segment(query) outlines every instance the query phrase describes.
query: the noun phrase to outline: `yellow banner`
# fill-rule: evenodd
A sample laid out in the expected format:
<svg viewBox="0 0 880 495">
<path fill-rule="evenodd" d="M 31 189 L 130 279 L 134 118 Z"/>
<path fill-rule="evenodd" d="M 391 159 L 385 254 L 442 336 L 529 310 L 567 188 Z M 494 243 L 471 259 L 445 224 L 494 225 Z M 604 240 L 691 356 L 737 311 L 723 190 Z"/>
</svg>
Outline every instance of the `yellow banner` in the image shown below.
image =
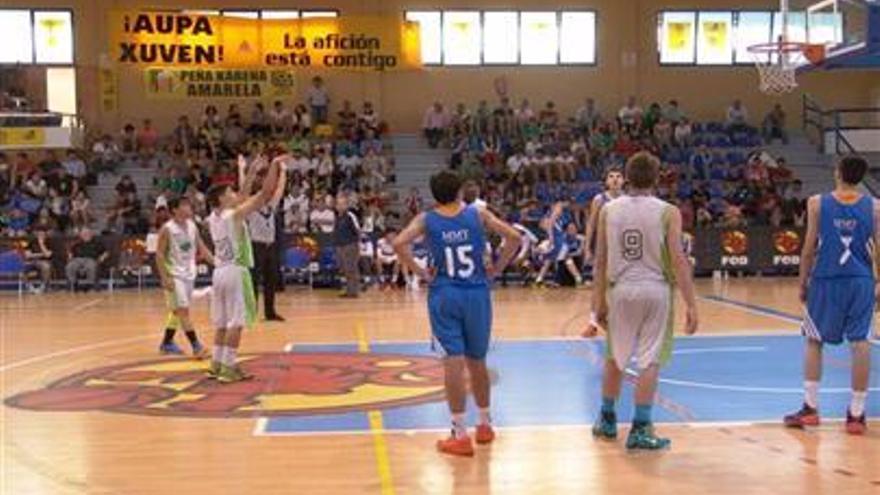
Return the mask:
<svg viewBox="0 0 880 495">
<path fill-rule="evenodd" d="M 669 22 L 667 25 L 667 48 L 670 53 L 680 52 L 687 50 L 692 46 L 693 24 L 689 22 Z"/>
<path fill-rule="evenodd" d="M 702 30 L 703 34 L 703 43 L 712 50 L 724 50 L 728 49 L 728 23 L 724 22 L 704 21 Z"/>
<path fill-rule="evenodd" d="M 0 146 L 40 146 L 45 144 L 46 139 L 44 129 L 31 127 L 8 127 L 4 128 L 0 128 Z"/>
<path fill-rule="evenodd" d="M 114 70 L 108 67 L 99 67 L 99 91 L 100 107 L 103 112 L 110 113 L 117 111 L 118 97 L 118 84 L 116 74 Z"/>
<path fill-rule="evenodd" d="M 419 28 L 417 23 L 403 21 L 397 16 L 364 16 L 291 20 L 260 20 L 179 13 L 132 11 L 110 11 L 110 47 L 113 60 L 121 65 L 201 68 L 250 67 L 301 68 L 308 67 L 362 71 L 411 70 L 421 68 Z"/>
<path fill-rule="evenodd" d="M 277 98 L 295 96 L 295 72 L 288 69 L 185 69 L 165 67 L 166 68 L 149 68 L 144 71 L 145 92 L 148 97 L 180 99 L 185 98 L 231 98 L 235 99 L 250 98 Z"/>
</svg>

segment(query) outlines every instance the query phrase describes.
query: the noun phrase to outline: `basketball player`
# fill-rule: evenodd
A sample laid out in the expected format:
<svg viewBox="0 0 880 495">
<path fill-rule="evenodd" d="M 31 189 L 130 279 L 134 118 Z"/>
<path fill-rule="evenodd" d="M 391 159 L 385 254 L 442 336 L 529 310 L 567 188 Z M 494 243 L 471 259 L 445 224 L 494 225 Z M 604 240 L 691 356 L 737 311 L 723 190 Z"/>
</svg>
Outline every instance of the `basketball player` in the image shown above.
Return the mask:
<svg viewBox="0 0 880 495">
<path fill-rule="evenodd" d="M 605 191 L 595 196 L 591 202 L 589 218 L 585 227 L 584 240 L 583 265 L 585 267 L 593 263 L 594 248 L 596 243 L 595 233 L 600 211 L 605 204 L 622 195 L 623 188 L 625 180 L 622 172 L 619 168 L 613 167 L 607 171 L 605 179 Z M 582 335 L 585 337 L 594 337 L 598 332 L 598 327 L 595 315 L 595 311 L 590 311 L 590 319 L 587 328 Z"/>
<path fill-rule="evenodd" d="M 237 352 L 240 342 L 242 328 L 253 325 L 256 313 L 256 304 L 250 270 L 253 266 L 253 254 L 246 222 L 248 215 L 259 209 L 269 201 L 276 189 L 281 164 L 287 159 L 287 155 L 281 155 L 272 160 L 259 192 L 251 196 L 240 197 L 229 185 L 216 185 L 208 191 L 208 202 L 213 211 L 208 220 L 214 247 L 215 269 L 213 275 L 213 286 L 211 306 L 212 320 L 216 329 L 212 361 L 209 375 L 224 383 L 232 383 L 251 378 L 236 363 Z M 240 163 L 245 158 L 239 156 Z"/>
<path fill-rule="evenodd" d="M 867 428 L 865 409 L 870 369 L 870 346 L 868 339 L 872 327 L 875 303 L 880 294 L 875 273 L 877 259 L 875 251 L 880 245 L 880 203 L 857 189 L 868 169 L 868 164 L 862 157 L 848 156 L 839 160 L 835 172 L 836 187 L 832 193 L 812 196 L 808 202 L 808 221 L 800 268 L 800 300 L 807 305 L 802 331 L 806 338 L 804 369 L 805 402 L 801 410 L 784 418 L 785 425 L 791 427 L 815 426 L 819 424 L 818 391 L 822 373 L 822 352 L 824 344 L 839 345 L 846 339 L 850 343 L 852 354 L 852 398 L 847 412 L 846 432 L 856 435 L 864 434 Z"/>
<path fill-rule="evenodd" d="M 191 345 L 193 355 L 198 358 L 206 357 L 206 350 L 199 340 L 190 318 L 189 309 L 193 296 L 194 283 L 196 278 L 196 249 L 201 257 L 213 265 L 213 256 L 204 243 L 192 218 L 193 214 L 191 204 L 188 198 L 181 197 L 168 200 L 168 207 L 172 216 L 159 230 L 156 255 L 156 265 L 169 310 L 164 337 L 159 349 L 162 354 L 184 354 L 174 341 L 176 330 L 181 327 Z"/>
<path fill-rule="evenodd" d="M 394 247 L 403 263 L 425 280 L 429 280 L 428 307 L 433 335 L 445 352 L 444 366 L 446 395 L 452 418 L 452 432 L 449 438 L 437 442 L 439 452 L 462 456 L 473 456 L 474 448 L 464 421 L 467 397 L 464 374 L 466 366 L 469 372 L 474 399 L 479 409 L 479 423 L 476 429 L 476 443 L 487 444 L 493 441 L 495 436 L 490 419 L 490 382 L 485 360 L 490 340 L 492 317 L 489 281 L 494 275 L 502 272 L 518 251 L 520 234 L 486 209 L 463 203 L 461 194 L 462 180 L 456 172 L 445 170 L 433 176 L 429 184 L 437 206 L 430 211 L 419 214 L 394 241 Z M 504 248 L 495 267 L 485 265 L 486 229 L 504 238 Z M 424 235 L 434 264 L 430 271 L 419 266 L 413 258 L 411 243 Z"/>
<path fill-rule="evenodd" d="M 594 302 L 598 323 L 607 330 L 607 356 L 604 369 L 601 412 L 593 430 L 594 437 L 614 440 L 617 436 L 615 403 L 619 395 L 624 371 L 633 356 L 639 374 L 635 394 L 635 414 L 626 444 L 628 449 L 656 450 L 669 447 L 670 440 L 656 436 L 653 429 L 651 412 L 660 368 L 670 358 L 673 317 L 673 288 L 677 283 L 687 307 L 685 332 L 690 335 L 697 331 L 696 303 L 690 265 L 682 249 L 682 220 L 677 208 L 653 196 L 659 173 L 659 160 L 648 152 L 634 154 L 627 162 L 626 175 L 630 189 L 628 194 L 605 204 L 600 213 L 597 229 Z"/>
<path fill-rule="evenodd" d="M 548 271 L 556 262 L 564 246 L 565 236 L 565 219 L 563 218 L 565 203 L 558 202 L 553 205 L 549 214 L 542 222 L 544 228 L 548 234 L 548 238 L 551 248 L 544 259 L 535 281 L 538 286 L 543 285 Z"/>
</svg>

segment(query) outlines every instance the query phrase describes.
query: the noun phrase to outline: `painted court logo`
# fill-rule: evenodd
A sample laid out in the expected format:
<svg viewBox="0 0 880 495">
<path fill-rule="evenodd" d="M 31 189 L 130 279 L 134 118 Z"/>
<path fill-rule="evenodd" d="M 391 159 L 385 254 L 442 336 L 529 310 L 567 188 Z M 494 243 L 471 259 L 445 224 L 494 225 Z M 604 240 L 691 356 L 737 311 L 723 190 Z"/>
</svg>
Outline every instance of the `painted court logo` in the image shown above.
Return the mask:
<svg viewBox="0 0 880 495">
<path fill-rule="evenodd" d="M 207 363 L 187 360 L 160 360 L 107 367 L 83 372 L 54 382 L 44 389 L 21 393 L 5 400 L 7 406 L 38 411 L 100 411 L 152 415 L 214 417 L 235 417 L 312 415 L 411 405 L 437 401 L 443 399 L 443 370 L 439 361 L 431 357 L 388 354 L 324 353 L 273 353 L 243 356 L 241 360 L 249 372 L 255 375 L 254 380 L 228 385 L 219 384 L 204 377 Z"/>
</svg>

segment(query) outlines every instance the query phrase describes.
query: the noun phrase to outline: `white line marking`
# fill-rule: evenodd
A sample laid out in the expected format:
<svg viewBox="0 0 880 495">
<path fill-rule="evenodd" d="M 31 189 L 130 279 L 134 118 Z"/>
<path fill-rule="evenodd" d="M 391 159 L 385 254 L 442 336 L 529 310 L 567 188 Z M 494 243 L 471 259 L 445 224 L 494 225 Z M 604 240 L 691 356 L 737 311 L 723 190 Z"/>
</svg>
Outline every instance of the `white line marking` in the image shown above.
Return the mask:
<svg viewBox="0 0 880 495">
<path fill-rule="evenodd" d="M 753 427 L 771 425 L 782 427 L 782 419 L 762 419 L 758 420 L 726 421 L 656 422 L 655 425 L 663 426 L 664 428 L 673 427 L 703 429 L 727 427 Z M 256 436 L 279 437 L 339 436 L 354 436 L 373 435 L 372 431 L 366 430 L 298 431 L 282 431 L 278 432 L 264 431 Z M 507 432 L 528 431 L 566 431 L 573 430 L 582 431 L 592 429 L 592 424 L 557 424 L 555 425 L 537 425 L 495 426 L 496 431 Z M 383 433 L 389 435 L 411 435 L 428 433 L 437 434 L 448 433 L 449 427 L 440 427 L 436 428 L 428 428 L 384 429 Z M 846 418 L 827 418 L 823 416 L 822 423 L 843 423 Z M 875 424 L 874 420 L 868 423 Z"/>
<path fill-rule="evenodd" d="M 266 428 L 268 424 L 268 419 L 270 418 L 264 417 L 258 417 L 255 423 L 254 429 L 252 433 L 253 436 L 266 436 Z"/>
<path fill-rule="evenodd" d="M 74 307 L 71 311 L 74 312 L 81 312 L 92 307 L 96 306 L 102 302 L 107 298 L 105 297 L 99 297 Z"/>
<path fill-rule="evenodd" d="M 715 353 L 735 353 L 758 352 L 763 352 L 767 351 L 767 347 L 762 347 L 754 346 L 750 347 L 742 346 L 744 347 L 710 348 L 678 349 L 673 351 L 673 354 L 692 354 Z"/>
<path fill-rule="evenodd" d="M 759 310 L 746 307 L 729 302 L 706 297 L 701 295 L 699 299 L 706 302 L 723 306 L 732 309 L 741 311 L 750 314 L 775 319 L 789 323 L 801 325 L 801 320 Z"/>
<path fill-rule="evenodd" d="M 36 356 L 19 361 L 0 366 L 0 373 L 21 367 L 59 357 L 113 346 L 126 344 L 148 339 L 155 338 L 154 334 L 146 336 L 131 337 L 123 339 L 112 340 L 99 343 L 86 345 L 72 348 L 43 355 Z"/>
</svg>

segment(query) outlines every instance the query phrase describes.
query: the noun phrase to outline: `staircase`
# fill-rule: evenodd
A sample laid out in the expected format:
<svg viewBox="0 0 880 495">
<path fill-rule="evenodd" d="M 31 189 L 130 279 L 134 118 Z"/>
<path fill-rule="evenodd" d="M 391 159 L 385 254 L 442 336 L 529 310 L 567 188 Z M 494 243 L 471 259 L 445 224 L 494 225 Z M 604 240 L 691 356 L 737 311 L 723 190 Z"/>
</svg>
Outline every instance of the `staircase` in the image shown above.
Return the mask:
<svg viewBox="0 0 880 495">
<path fill-rule="evenodd" d="M 406 198 L 413 187 L 418 187 L 422 197 L 426 204 L 431 202 L 428 186 L 430 177 L 447 166 L 450 153 L 448 149 L 443 148 L 431 149 L 421 136 L 413 134 L 399 134 L 391 137 L 396 167 L 396 181 L 391 190 L 399 200 L 391 207 L 400 207 L 404 198 Z"/>
<path fill-rule="evenodd" d="M 116 196 L 115 187 L 123 175 L 129 175 L 136 186 L 144 214 L 149 214 L 153 207 L 153 196 L 155 195 L 154 180 L 158 173 L 155 167 L 149 168 L 144 168 L 130 160 L 124 160 L 118 168 L 118 175 L 106 174 L 101 174 L 98 180 L 98 184 L 90 187 L 88 191 L 91 201 L 92 211 L 96 219 L 94 227 L 99 230 L 106 229 L 106 220 L 109 214 L 108 209 L 114 205 Z"/>
<path fill-rule="evenodd" d="M 777 141 L 772 145 L 766 145 L 762 148 L 774 157 L 784 157 L 788 165 L 794 172 L 796 177 L 803 182 L 803 192 L 805 196 L 827 191 L 833 188 L 834 184 L 833 173 L 833 157 L 818 152 L 815 145 L 810 142 L 806 136 L 800 133 L 791 133 L 788 145 L 783 145 Z"/>
</svg>

